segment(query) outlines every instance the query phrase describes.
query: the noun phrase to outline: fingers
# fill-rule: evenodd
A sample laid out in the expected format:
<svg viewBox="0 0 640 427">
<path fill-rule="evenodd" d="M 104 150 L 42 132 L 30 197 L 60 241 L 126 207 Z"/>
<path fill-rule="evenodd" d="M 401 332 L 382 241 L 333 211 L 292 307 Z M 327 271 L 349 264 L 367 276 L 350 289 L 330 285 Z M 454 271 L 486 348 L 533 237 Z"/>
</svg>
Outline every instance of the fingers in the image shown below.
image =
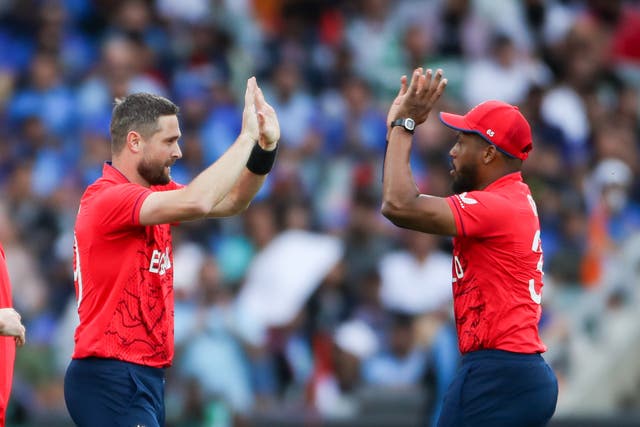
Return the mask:
<svg viewBox="0 0 640 427">
<path fill-rule="evenodd" d="M 261 89 L 256 85 L 255 99 L 256 109 L 258 111 L 260 111 L 271 116 L 275 115 L 275 111 L 271 105 L 265 100 L 264 95 Z"/>
<path fill-rule="evenodd" d="M 444 91 L 448 82 L 448 80 L 446 79 L 442 79 L 439 83 L 437 87 L 434 95 L 432 98 L 432 102 L 435 102 L 436 100 L 440 98 L 440 97 Z"/>
<path fill-rule="evenodd" d="M 432 93 L 436 91 L 442 79 L 443 75 L 443 71 L 440 69 L 438 69 L 435 74 L 435 76 L 433 79 L 432 86 L 431 84 L 432 89 Z"/>
<path fill-rule="evenodd" d="M 26 331 L 25 327 L 21 325 L 20 330 L 20 334 L 15 337 L 15 341 L 17 346 L 19 346 L 19 347 L 24 345 L 26 341 Z"/>
<path fill-rule="evenodd" d="M 257 86 L 256 85 L 255 97 L 256 109 L 260 109 L 264 107 L 266 103 L 262 90 Z"/>
<path fill-rule="evenodd" d="M 249 106 L 254 104 L 255 96 L 257 85 L 255 77 L 252 76 L 252 77 L 248 79 L 247 84 L 245 95 L 245 108 Z"/>
<path fill-rule="evenodd" d="M 401 98 L 404 94 L 405 95 L 408 89 L 407 82 L 407 76 L 405 75 L 403 75 L 400 80 L 401 80 L 401 85 L 397 95 L 396 98 L 397 99 Z"/>
<path fill-rule="evenodd" d="M 420 82 L 423 71 L 422 67 L 418 67 L 420 68 L 415 69 L 412 75 L 411 81 L 409 87 L 409 91 L 413 93 L 418 93 L 420 84 L 422 84 Z"/>
<path fill-rule="evenodd" d="M 432 83 L 432 89 L 429 95 L 429 99 L 431 103 L 435 103 L 440 97 L 444 91 L 449 80 L 443 78 L 443 73 L 441 69 L 438 69 Z"/>
<path fill-rule="evenodd" d="M 436 69 L 435 75 L 430 68 L 423 72 L 423 68 L 419 67 L 414 70 L 408 90 L 410 92 L 421 97 L 425 97 L 431 99 L 438 89 L 442 80 L 443 74 L 442 69 Z M 399 95 L 402 95 L 407 92 L 406 85 L 406 78 L 404 75 L 401 79 L 401 86 Z"/>
<path fill-rule="evenodd" d="M 411 81 L 407 88 L 407 77 L 402 75 L 401 82 L 401 86 L 398 95 L 392 104 L 388 114 L 388 121 L 391 122 L 400 116 L 413 118 L 417 125 L 423 122 L 427 118 L 435 103 L 443 93 L 447 83 L 447 79 L 443 79 L 443 70 L 438 68 L 435 72 L 431 69 L 426 69 L 419 67 L 412 72 Z"/>
<path fill-rule="evenodd" d="M 259 129 L 261 135 L 265 133 L 265 125 L 266 121 L 265 116 L 263 112 L 257 112 Z"/>
<path fill-rule="evenodd" d="M 430 68 L 426 70 L 425 77 L 425 87 L 429 89 L 431 88 L 432 79 L 433 75 L 432 68 L 431 70 Z M 437 70 L 440 71 L 442 70 Z"/>
<path fill-rule="evenodd" d="M 414 75 L 416 83 L 416 95 L 431 103 L 435 102 L 443 93 L 448 81 L 443 78 L 443 70 L 438 68 L 434 74 L 432 69 L 427 69 L 425 74 L 421 74 L 423 68 L 419 68 L 414 71 Z M 420 72 L 420 76 L 416 74 Z"/>
</svg>

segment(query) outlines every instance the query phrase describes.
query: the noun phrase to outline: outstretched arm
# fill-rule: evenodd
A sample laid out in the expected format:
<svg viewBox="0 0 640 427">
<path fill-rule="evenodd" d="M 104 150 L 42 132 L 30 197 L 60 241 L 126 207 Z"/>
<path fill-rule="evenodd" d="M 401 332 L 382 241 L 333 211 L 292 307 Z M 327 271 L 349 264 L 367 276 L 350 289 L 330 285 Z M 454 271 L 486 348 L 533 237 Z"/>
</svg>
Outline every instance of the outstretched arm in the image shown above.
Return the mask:
<svg viewBox="0 0 640 427">
<path fill-rule="evenodd" d="M 401 77 L 401 86 L 398 95 L 392 104 L 387 118 L 388 134 L 388 144 L 385 156 L 383 176 L 383 193 L 382 214 L 397 226 L 429 233 L 445 235 L 456 235 L 455 220 L 447 202 L 444 198 L 421 194 L 416 185 L 410 167 L 410 154 L 413 135 L 400 126 L 390 127 L 392 121 L 402 118 L 412 118 L 418 126 L 426 120 L 433 106 L 443 92 L 447 82 L 442 76 L 442 71 L 438 70 L 434 77 L 430 68 L 424 74 L 421 67 L 413 72 L 409 87 L 406 76 Z"/>
<path fill-rule="evenodd" d="M 230 191 L 219 204 L 215 205 L 208 215 L 210 217 L 222 217 L 234 215 L 246 209 L 266 179 L 267 174 L 256 174 L 245 167 L 238 180 Z M 279 124 L 276 113 L 272 106 L 267 103 L 261 89 L 257 86 L 255 102 L 259 131 L 259 137 L 258 144 L 265 152 L 272 152 L 277 148 L 277 144 L 280 137 L 280 131 Z"/>
<path fill-rule="evenodd" d="M 211 216 L 222 216 L 236 214 L 246 207 L 264 181 L 264 176 L 250 176 L 246 169 L 246 165 L 256 141 L 260 141 L 264 149 L 275 149 L 280 134 L 274 110 L 264 101 L 254 76 L 247 81 L 242 128 L 239 136 L 224 154 L 182 189 L 169 191 L 153 192 L 144 201 L 140 210 L 140 224 L 146 225 L 181 222 Z"/>
</svg>

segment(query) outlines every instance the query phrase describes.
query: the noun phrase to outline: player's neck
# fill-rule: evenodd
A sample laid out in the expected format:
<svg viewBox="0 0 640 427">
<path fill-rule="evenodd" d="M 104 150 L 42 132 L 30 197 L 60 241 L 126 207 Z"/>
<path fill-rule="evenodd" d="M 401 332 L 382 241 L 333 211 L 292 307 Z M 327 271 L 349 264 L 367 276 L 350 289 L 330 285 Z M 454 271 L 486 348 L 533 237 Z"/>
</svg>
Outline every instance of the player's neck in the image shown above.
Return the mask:
<svg viewBox="0 0 640 427">
<path fill-rule="evenodd" d="M 486 176 L 480 177 L 479 181 L 479 185 L 477 186 L 477 190 L 483 190 L 491 184 L 501 178 L 507 175 L 518 171 L 519 170 L 514 170 L 510 168 L 499 168 L 501 169 L 487 170 Z"/>
</svg>

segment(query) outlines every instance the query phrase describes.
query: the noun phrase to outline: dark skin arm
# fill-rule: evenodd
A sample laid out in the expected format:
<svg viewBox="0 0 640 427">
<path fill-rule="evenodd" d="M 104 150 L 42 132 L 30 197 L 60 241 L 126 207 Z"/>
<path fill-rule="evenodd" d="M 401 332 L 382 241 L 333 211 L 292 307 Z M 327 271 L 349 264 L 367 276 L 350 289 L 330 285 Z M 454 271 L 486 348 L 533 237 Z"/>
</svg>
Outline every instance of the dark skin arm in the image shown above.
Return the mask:
<svg viewBox="0 0 640 427">
<path fill-rule="evenodd" d="M 412 140 L 412 135 L 401 127 L 397 126 L 388 131 L 388 145 L 384 165 L 382 214 L 393 223 L 400 227 L 433 234 L 455 236 L 456 232 L 455 220 L 447 202 L 444 198 L 421 194 L 413 178 L 409 163 Z M 417 125 L 425 122 L 432 108 L 443 92 L 447 82 L 442 76 L 442 71 L 438 70 L 434 76 L 430 68 L 424 74 L 422 67 L 413 71 L 411 82 L 408 87 L 406 75 L 402 77 L 400 90 L 389 111 L 387 121 L 388 126 L 394 120 L 400 118 L 413 118 Z"/>
</svg>

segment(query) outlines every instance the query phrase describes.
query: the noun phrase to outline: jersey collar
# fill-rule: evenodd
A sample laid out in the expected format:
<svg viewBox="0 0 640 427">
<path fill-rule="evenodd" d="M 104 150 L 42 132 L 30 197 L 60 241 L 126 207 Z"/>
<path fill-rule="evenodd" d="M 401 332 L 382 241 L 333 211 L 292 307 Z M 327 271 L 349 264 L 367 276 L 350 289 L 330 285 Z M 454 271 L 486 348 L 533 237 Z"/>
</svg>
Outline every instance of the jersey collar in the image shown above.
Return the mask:
<svg viewBox="0 0 640 427">
<path fill-rule="evenodd" d="M 517 182 L 522 182 L 522 176 L 520 171 L 514 172 L 503 176 L 493 182 L 486 187 L 485 187 L 484 191 L 491 191 L 508 185 Z"/>
<path fill-rule="evenodd" d="M 112 165 L 112 161 L 106 161 L 103 166 L 103 177 L 113 180 L 119 183 L 130 183 L 130 180 L 127 179 L 125 175 Z"/>
</svg>

